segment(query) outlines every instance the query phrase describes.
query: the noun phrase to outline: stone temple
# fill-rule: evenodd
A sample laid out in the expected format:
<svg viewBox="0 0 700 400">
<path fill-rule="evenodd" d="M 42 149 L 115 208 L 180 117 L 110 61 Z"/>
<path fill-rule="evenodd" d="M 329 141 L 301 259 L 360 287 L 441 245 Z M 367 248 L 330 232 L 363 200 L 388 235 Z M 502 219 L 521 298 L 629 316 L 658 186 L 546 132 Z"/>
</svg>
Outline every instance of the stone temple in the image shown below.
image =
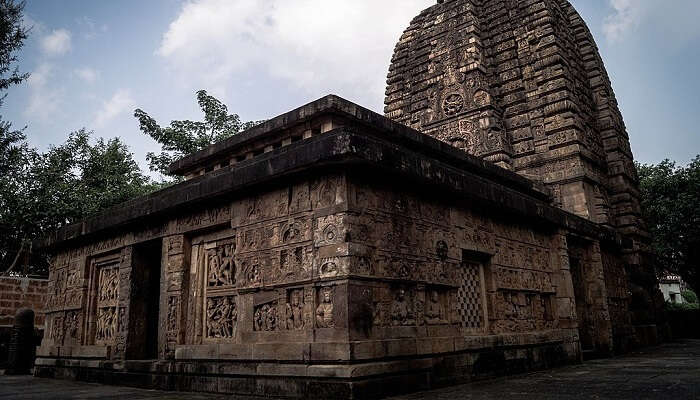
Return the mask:
<svg viewBox="0 0 700 400">
<path fill-rule="evenodd" d="M 175 162 L 170 170 L 185 177 L 185 182 L 114 208 L 101 215 L 62 229 L 42 244 L 56 253 L 50 271 L 46 334 L 38 353 L 36 375 L 175 390 L 317 398 L 367 398 L 579 361 L 585 356 L 604 356 L 654 342 L 665 335 L 638 199 L 638 185 L 627 133 L 600 56 L 585 24 L 567 0 L 444 0 L 421 12 L 401 37 L 390 65 L 384 117 L 333 95 L 323 98 Z"/>
</svg>

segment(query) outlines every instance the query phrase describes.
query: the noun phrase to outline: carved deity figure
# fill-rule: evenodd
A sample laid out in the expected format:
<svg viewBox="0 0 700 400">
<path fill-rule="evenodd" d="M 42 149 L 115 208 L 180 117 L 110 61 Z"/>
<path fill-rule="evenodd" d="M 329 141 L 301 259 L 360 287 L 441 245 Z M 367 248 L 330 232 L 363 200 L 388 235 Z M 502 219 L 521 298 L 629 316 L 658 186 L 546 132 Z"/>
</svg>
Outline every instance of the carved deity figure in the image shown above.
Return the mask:
<svg viewBox="0 0 700 400">
<path fill-rule="evenodd" d="M 316 322 L 318 328 L 330 328 L 334 327 L 333 314 L 332 289 L 327 287 L 322 289 L 322 295 L 321 302 L 318 306 L 316 310 Z"/>
<path fill-rule="evenodd" d="M 300 298 L 301 296 L 301 291 L 292 291 L 291 296 L 290 303 L 287 303 L 286 307 L 287 311 L 287 320 L 286 322 L 288 330 L 299 330 L 303 329 L 304 325 L 303 316 L 303 304 Z"/>
<path fill-rule="evenodd" d="M 443 308 L 439 300 L 439 295 L 436 290 L 432 290 L 429 296 L 429 300 L 425 312 L 425 317 L 426 323 L 431 324 L 441 324 L 446 322 L 443 318 Z"/>
<path fill-rule="evenodd" d="M 207 319 L 207 337 L 215 337 L 216 333 L 219 329 L 219 321 L 213 317 L 216 315 L 216 306 L 213 299 L 209 298 L 207 300 L 207 313 L 206 311 Z"/>
<path fill-rule="evenodd" d="M 209 276 L 208 278 L 209 282 L 209 286 L 217 286 L 219 282 L 220 267 L 221 265 L 220 254 L 217 254 L 216 249 L 211 249 L 208 256 L 209 258 Z"/>
<path fill-rule="evenodd" d="M 391 316 L 393 326 L 394 325 L 413 325 L 415 322 L 414 315 L 408 300 L 406 300 L 405 291 L 404 289 L 399 289 L 397 293 L 396 297 L 392 305 Z"/>
<path fill-rule="evenodd" d="M 277 326 L 277 304 L 273 302 L 274 303 L 265 304 L 256 307 L 254 314 L 254 331 L 272 331 L 276 330 Z"/>
<path fill-rule="evenodd" d="M 78 331 L 79 327 L 79 319 L 80 317 L 78 311 L 72 311 L 67 314 L 66 321 L 66 331 L 71 338 L 77 338 Z"/>
<path fill-rule="evenodd" d="M 209 263 L 208 286 L 226 286 L 235 284 L 235 265 L 233 257 L 233 251 L 231 243 L 214 249 L 209 250 L 208 259 L 209 257 Z"/>
<path fill-rule="evenodd" d="M 110 340 L 114 338 L 116 331 L 116 310 L 109 308 L 103 308 L 99 309 L 96 323 L 96 340 Z"/>
<path fill-rule="evenodd" d="M 216 298 L 207 298 L 207 337 L 212 338 L 231 338 L 234 336 L 235 326 L 237 319 L 237 312 L 236 305 L 231 296 Z"/>
<path fill-rule="evenodd" d="M 234 260 L 233 249 L 232 245 L 228 244 L 222 248 L 222 256 L 221 271 L 220 282 L 224 285 L 234 285 L 236 282 L 235 277 L 236 269 Z"/>
<path fill-rule="evenodd" d="M 98 300 L 103 301 L 116 300 L 118 296 L 118 286 L 119 282 L 116 268 L 106 268 L 101 270 L 100 271 L 99 279 L 98 296 Z"/>
<path fill-rule="evenodd" d="M 221 337 L 233 337 L 233 329 L 230 317 L 232 306 L 230 302 L 228 297 L 224 297 L 221 301 L 219 309 L 220 317 L 220 322 L 218 336 Z"/>
</svg>

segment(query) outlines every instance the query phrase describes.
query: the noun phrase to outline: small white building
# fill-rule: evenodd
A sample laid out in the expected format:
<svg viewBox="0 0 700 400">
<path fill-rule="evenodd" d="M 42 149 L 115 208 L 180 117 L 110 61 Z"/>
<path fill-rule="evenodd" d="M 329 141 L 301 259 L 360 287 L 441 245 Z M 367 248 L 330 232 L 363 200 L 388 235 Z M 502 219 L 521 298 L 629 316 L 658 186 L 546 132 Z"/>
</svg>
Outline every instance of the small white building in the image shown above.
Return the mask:
<svg viewBox="0 0 700 400">
<path fill-rule="evenodd" d="M 659 279 L 659 285 L 661 291 L 662 291 L 665 301 L 680 304 L 685 302 L 681 294 L 682 290 L 683 284 L 681 277 L 677 275 L 667 274 Z"/>
</svg>

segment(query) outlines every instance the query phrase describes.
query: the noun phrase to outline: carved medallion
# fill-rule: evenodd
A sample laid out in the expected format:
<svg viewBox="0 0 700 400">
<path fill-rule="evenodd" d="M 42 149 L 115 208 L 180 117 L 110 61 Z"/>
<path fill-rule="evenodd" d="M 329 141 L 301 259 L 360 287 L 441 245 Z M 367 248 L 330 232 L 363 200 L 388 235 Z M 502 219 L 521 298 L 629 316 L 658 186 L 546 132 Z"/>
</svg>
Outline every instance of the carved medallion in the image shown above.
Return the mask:
<svg viewBox="0 0 700 400">
<path fill-rule="evenodd" d="M 462 95 L 457 93 L 453 93 L 446 96 L 442 104 L 442 108 L 445 116 L 453 116 L 457 114 L 464 109 L 464 99 Z"/>
</svg>

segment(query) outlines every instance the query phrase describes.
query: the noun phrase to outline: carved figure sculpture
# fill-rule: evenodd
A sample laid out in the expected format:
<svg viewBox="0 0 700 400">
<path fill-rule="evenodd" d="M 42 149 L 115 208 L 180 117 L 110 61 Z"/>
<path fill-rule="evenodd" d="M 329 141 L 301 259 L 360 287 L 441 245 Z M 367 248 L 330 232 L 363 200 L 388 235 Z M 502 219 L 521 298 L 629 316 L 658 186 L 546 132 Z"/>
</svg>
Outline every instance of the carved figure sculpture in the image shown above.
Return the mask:
<svg viewBox="0 0 700 400">
<path fill-rule="evenodd" d="M 322 289 L 321 303 L 318 306 L 316 310 L 316 320 L 318 328 L 330 328 L 334 327 L 333 314 L 332 289 L 328 287 Z"/>
<path fill-rule="evenodd" d="M 272 303 L 263 304 L 256 307 L 254 313 L 254 331 L 275 331 L 277 327 L 277 302 L 270 302 Z"/>
<path fill-rule="evenodd" d="M 304 304 L 301 298 L 303 291 L 297 290 L 291 292 L 290 298 L 290 302 L 286 306 L 287 317 L 286 326 L 288 330 L 299 330 L 303 329 L 304 325 L 303 316 L 303 308 Z"/>
<path fill-rule="evenodd" d="M 447 322 L 443 318 L 443 309 L 442 305 L 439 300 L 439 294 L 435 289 L 430 292 L 429 298 L 425 312 L 425 317 L 426 323 L 431 324 L 442 324 Z"/>
<path fill-rule="evenodd" d="M 216 249 L 210 249 L 208 257 L 209 257 L 209 276 L 208 278 L 209 282 L 209 286 L 217 286 L 219 280 L 220 260 L 219 256 L 216 251 Z"/>
<path fill-rule="evenodd" d="M 215 333 L 218 329 L 219 322 L 214 318 L 214 314 L 216 313 L 216 309 L 215 304 L 213 299 L 209 298 L 207 300 L 207 337 L 215 337 Z"/>
<path fill-rule="evenodd" d="M 392 305 L 391 317 L 393 325 L 411 325 L 415 324 L 415 321 L 413 311 L 408 301 L 406 300 L 405 291 L 404 289 L 398 289 L 396 297 Z"/>
<path fill-rule="evenodd" d="M 235 264 L 233 256 L 233 249 L 231 244 L 227 244 L 214 249 L 210 249 L 208 255 L 208 269 L 208 286 L 227 286 L 235 284 Z"/>
<path fill-rule="evenodd" d="M 210 298 L 207 299 L 207 310 L 206 314 L 207 318 L 207 332 L 206 336 L 209 338 L 232 338 L 235 333 L 235 326 L 237 319 L 237 311 L 235 301 L 232 296 L 224 296 L 226 297 Z"/>
</svg>

